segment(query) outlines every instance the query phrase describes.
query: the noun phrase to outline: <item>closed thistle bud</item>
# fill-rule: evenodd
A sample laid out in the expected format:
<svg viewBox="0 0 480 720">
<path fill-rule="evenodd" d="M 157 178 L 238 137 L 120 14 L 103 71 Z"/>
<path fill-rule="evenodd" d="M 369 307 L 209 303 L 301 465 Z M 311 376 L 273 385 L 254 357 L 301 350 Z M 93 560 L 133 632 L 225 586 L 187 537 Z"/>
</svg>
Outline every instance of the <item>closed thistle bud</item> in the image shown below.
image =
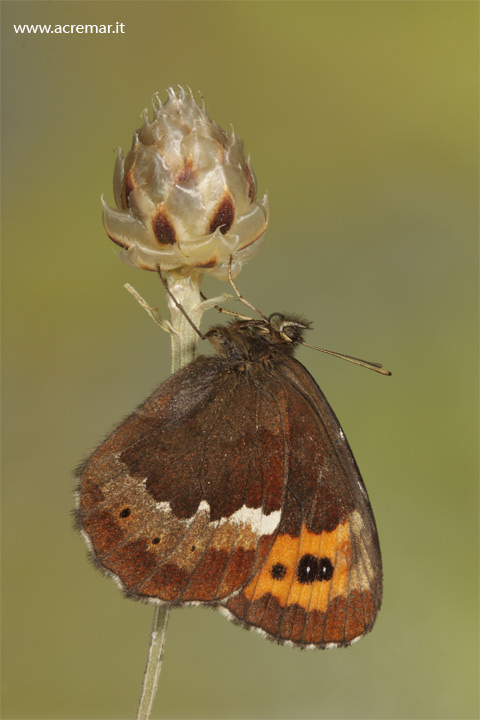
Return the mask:
<svg viewBox="0 0 480 720">
<path fill-rule="evenodd" d="M 192 95 L 181 89 L 177 95 L 169 88 L 167 101 L 163 104 L 156 95 L 153 100 L 153 120 L 149 120 L 146 109 L 142 126 L 134 135 L 132 147 L 125 158 L 119 149 L 114 175 L 114 193 L 117 209 L 112 209 L 103 202 L 103 222 L 109 238 L 123 249 L 120 257 L 129 265 L 148 270 L 156 270 L 157 266 L 166 271 L 177 271 L 182 275 L 197 271 L 209 273 L 221 279 L 227 279 L 229 263 L 232 256 L 232 276 L 238 274 L 243 263 L 249 260 L 258 250 L 268 222 L 268 204 L 266 194 L 262 200 L 256 200 L 256 180 L 249 161 L 245 158 L 242 139 L 224 132 L 194 100 Z"/>
</svg>

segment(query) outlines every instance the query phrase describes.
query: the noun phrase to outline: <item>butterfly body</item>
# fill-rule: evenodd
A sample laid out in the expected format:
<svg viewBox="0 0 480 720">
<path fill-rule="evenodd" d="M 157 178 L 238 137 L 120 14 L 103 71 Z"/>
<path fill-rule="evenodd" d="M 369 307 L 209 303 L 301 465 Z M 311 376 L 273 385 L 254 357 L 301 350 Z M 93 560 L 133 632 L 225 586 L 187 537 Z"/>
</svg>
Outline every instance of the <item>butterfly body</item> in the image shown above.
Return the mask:
<svg viewBox="0 0 480 720">
<path fill-rule="evenodd" d="M 375 523 L 365 487 L 338 420 L 311 375 L 292 355 L 309 325 L 299 318 L 275 314 L 264 320 L 240 320 L 211 329 L 206 336 L 218 351 L 215 357 L 200 357 L 170 377 L 105 440 L 80 469 L 78 523 L 100 568 L 114 577 L 131 597 L 177 605 L 199 603 L 219 607 L 230 619 L 261 631 L 274 640 L 303 647 L 346 646 L 372 628 L 381 603 L 382 587 L 381 557 Z"/>
</svg>

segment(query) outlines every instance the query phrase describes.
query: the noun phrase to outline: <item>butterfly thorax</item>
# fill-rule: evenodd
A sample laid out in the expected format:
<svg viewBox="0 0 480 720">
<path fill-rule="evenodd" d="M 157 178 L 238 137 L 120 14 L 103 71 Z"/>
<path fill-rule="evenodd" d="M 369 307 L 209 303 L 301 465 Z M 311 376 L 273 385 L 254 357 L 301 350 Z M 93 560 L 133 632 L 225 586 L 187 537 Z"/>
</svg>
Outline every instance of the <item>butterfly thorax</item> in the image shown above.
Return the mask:
<svg viewBox="0 0 480 720">
<path fill-rule="evenodd" d="M 234 365 L 247 365 L 251 363 L 272 364 L 285 358 L 292 356 L 296 345 L 302 342 L 304 330 L 311 328 L 309 323 L 295 316 L 287 316 L 276 312 L 268 318 L 260 319 L 236 320 L 225 326 L 214 326 L 205 334 L 220 356 L 226 359 Z"/>
</svg>

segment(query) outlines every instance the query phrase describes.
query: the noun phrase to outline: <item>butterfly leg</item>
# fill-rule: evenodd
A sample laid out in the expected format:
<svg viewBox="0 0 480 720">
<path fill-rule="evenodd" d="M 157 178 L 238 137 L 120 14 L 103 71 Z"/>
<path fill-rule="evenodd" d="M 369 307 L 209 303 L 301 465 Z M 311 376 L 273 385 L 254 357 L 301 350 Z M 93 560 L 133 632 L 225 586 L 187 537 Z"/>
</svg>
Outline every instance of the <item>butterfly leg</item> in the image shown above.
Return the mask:
<svg viewBox="0 0 480 720">
<path fill-rule="evenodd" d="M 126 290 L 130 293 L 145 310 L 157 325 L 170 334 L 178 334 L 177 330 L 172 325 L 168 320 L 164 320 L 160 315 L 157 308 L 152 308 L 132 286 L 128 282 L 124 286 Z"/>
</svg>

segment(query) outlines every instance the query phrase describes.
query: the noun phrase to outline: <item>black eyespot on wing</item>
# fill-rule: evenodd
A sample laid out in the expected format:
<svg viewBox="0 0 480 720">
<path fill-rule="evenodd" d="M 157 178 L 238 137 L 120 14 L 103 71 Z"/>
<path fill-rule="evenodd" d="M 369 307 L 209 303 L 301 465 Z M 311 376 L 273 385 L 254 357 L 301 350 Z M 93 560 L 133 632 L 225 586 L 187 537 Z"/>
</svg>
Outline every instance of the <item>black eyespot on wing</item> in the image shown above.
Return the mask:
<svg viewBox="0 0 480 720">
<path fill-rule="evenodd" d="M 318 566 L 318 559 L 314 556 L 310 554 L 305 554 L 298 563 L 297 570 L 297 578 L 300 583 L 305 584 L 310 584 L 314 582 L 317 576 Z"/>
<path fill-rule="evenodd" d="M 303 584 L 310 584 L 316 581 L 329 581 L 333 575 L 334 568 L 329 558 L 326 557 L 318 558 L 310 554 L 305 554 L 298 563 L 297 570 L 297 581 Z"/>
<path fill-rule="evenodd" d="M 328 581 L 332 578 L 334 569 L 333 565 L 330 560 L 330 559 L 326 557 L 322 557 L 319 562 L 318 567 L 317 579 L 320 580 Z"/>
<path fill-rule="evenodd" d="M 131 513 L 131 511 L 129 507 L 122 509 L 119 514 L 119 517 L 123 518 L 127 518 Z"/>
<path fill-rule="evenodd" d="M 275 563 L 277 564 L 273 565 L 270 571 L 271 577 L 275 580 L 280 580 L 284 578 L 286 574 L 287 570 L 286 566 L 281 563 Z"/>
</svg>

